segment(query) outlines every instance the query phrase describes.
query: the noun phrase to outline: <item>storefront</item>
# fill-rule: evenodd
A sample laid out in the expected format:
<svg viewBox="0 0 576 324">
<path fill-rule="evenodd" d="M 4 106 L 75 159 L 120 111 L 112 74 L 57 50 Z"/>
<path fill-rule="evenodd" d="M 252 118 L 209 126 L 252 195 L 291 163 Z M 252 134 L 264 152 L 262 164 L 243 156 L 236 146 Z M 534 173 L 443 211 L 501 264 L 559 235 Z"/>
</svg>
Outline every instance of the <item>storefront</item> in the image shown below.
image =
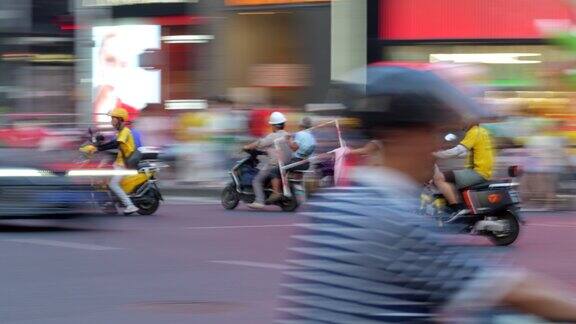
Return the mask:
<svg viewBox="0 0 576 324">
<path fill-rule="evenodd" d="M 569 1 L 557 0 L 440 0 L 433 1 L 420 0 L 381 0 L 372 2 L 372 11 L 379 14 L 369 15 L 368 29 L 369 39 L 369 62 L 384 61 L 400 61 L 434 63 L 451 63 L 479 67 L 483 74 L 471 83 L 482 89 L 484 98 L 498 107 L 508 109 L 507 113 L 519 113 L 543 116 L 554 116 L 571 112 L 573 106 L 574 90 L 561 82 L 563 70 L 573 61 L 572 54 L 550 43 L 547 39 L 550 28 L 561 28 L 572 24 L 574 13 Z"/>
<path fill-rule="evenodd" d="M 62 27 L 65 17 L 69 16 L 68 0 L 23 0 L 16 2 L 4 1 L 0 3 L 0 13 L 5 14 L 0 21 L 0 95 L 0 114 L 26 114 L 45 115 L 58 113 L 60 122 L 74 122 L 74 60 L 73 33 Z"/>
<path fill-rule="evenodd" d="M 222 53 L 215 63 L 218 67 L 216 74 L 221 76 L 223 80 L 219 92 L 231 95 L 235 100 L 249 104 L 264 104 L 278 106 L 302 107 L 306 103 L 320 101 L 324 95 L 330 78 L 330 1 L 326 0 L 259 1 L 239 0 L 226 0 L 221 11 L 225 18 L 221 22 L 220 34 L 216 38 L 218 50 Z"/>
<path fill-rule="evenodd" d="M 549 62 L 565 61 L 570 55 L 546 43 L 543 30 L 552 23 L 556 24 L 570 21 L 574 15 L 568 1 L 558 0 L 440 0 L 435 1 L 417 0 L 380 0 L 373 9 L 378 12 L 377 23 L 371 22 L 371 61 L 384 60 L 459 63 L 484 65 L 493 86 L 536 86 L 539 69 Z"/>
</svg>

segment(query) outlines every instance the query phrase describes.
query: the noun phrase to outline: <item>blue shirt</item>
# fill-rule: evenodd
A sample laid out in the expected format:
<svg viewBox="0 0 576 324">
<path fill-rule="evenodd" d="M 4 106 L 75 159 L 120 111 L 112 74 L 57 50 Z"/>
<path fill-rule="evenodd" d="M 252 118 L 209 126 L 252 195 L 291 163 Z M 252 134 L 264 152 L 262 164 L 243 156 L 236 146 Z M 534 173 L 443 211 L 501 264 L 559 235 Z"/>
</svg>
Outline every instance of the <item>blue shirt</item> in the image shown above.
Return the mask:
<svg viewBox="0 0 576 324">
<path fill-rule="evenodd" d="M 140 148 L 142 145 L 141 133 L 137 130 L 134 128 L 132 128 L 130 129 L 133 137 L 136 148 Z"/>
<path fill-rule="evenodd" d="M 314 137 L 310 132 L 306 130 L 301 130 L 303 131 L 297 132 L 294 136 L 294 141 L 298 144 L 299 148 L 295 153 L 295 157 L 300 158 L 306 158 L 310 156 L 314 151 L 316 147 L 316 141 Z"/>
</svg>

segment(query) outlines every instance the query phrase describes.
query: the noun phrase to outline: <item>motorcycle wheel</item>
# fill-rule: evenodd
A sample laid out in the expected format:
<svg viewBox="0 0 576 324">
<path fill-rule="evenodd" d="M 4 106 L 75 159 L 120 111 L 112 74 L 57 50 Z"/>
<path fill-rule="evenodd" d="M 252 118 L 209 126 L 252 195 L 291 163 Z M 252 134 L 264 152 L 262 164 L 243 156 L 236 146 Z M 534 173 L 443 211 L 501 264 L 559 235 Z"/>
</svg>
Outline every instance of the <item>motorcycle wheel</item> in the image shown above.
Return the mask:
<svg viewBox="0 0 576 324">
<path fill-rule="evenodd" d="M 497 233 L 491 233 L 489 236 L 490 241 L 497 246 L 507 246 L 515 242 L 519 236 L 520 230 L 520 224 L 518 219 L 510 212 L 507 212 L 502 215 L 498 215 L 498 218 L 507 222 L 509 227 L 507 232 L 499 234 Z"/>
<path fill-rule="evenodd" d="M 293 194 L 293 196 L 289 198 L 285 198 L 280 202 L 280 206 L 283 212 L 292 212 L 296 210 L 298 206 L 298 202 L 295 196 Z"/>
<path fill-rule="evenodd" d="M 234 209 L 238 206 L 240 199 L 240 197 L 237 191 L 236 192 L 236 187 L 234 183 L 229 183 L 223 190 L 221 194 L 221 203 L 224 208 L 228 210 L 230 210 Z"/>
<path fill-rule="evenodd" d="M 133 202 L 139 209 L 137 213 L 141 215 L 151 215 L 155 213 L 159 207 L 160 201 L 158 197 L 155 193 L 154 190 L 150 190 L 145 196 Z"/>
</svg>

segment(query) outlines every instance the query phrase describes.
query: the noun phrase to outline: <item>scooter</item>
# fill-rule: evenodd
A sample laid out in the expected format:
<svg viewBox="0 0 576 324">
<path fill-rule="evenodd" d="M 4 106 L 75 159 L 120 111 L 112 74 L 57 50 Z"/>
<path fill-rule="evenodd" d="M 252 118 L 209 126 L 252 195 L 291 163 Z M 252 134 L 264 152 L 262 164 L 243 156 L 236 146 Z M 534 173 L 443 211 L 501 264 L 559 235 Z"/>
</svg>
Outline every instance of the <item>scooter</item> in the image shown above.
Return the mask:
<svg viewBox="0 0 576 324">
<path fill-rule="evenodd" d="M 434 217 L 440 227 L 450 224 L 458 224 L 463 225 L 463 233 L 486 236 L 496 246 L 506 246 L 515 242 L 519 235 L 523 221 L 520 214 L 520 198 L 517 190 L 518 184 L 514 179 L 520 175 L 520 169 L 516 166 L 511 166 L 508 170 L 509 179 L 490 181 L 464 188 L 459 191 L 463 198 L 469 212 L 454 216 L 448 216 L 446 200 L 443 196 L 431 182 L 427 185 L 421 195 L 420 213 Z"/>
<path fill-rule="evenodd" d="M 221 203 L 224 208 L 228 210 L 232 210 L 236 208 L 241 201 L 247 204 L 255 202 L 255 195 L 252 186 L 252 181 L 258 172 L 257 166 L 258 164 L 258 156 L 267 153 L 257 150 L 243 150 L 249 155 L 238 161 L 229 172 L 231 177 L 232 181 L 226 185 L 221 194 Z M 299 204 L 297 197 L 299 191 L 303 191 L 302 179 L 293 174 L 289 173 L 287 178 L 289 183 L 285 188 L 283 196 L 280 200 L 272 203 L 267 202 L 267 204 L 271 204 L 279 206 L 283 211 L 290 212 L 294 211 L 298 208 Z M 264 186 L 266 200 L 272 194 L 272 190 L 270 182 L 271 179 L 267 179 Z"/>
<path fill-rule="evenodd" d="M 159 152 L 155 150 L 141 148 L 142 158 L 138 165 L 136 170 L 116 170 L 109 168 L 112 156 L 107 152 L 100 152 L 105 155 L 94 170 L 87 170 L 82 167 L 95 158 L 96 153 L 88 153 L 91 151 L 86 147 L 96 144 L 103 139 L 99 136 L 93 136 L 91 129 L 90 132 L 90 141 L 84 144 L 80 147 L 79 151 L 83 153 L 83 160 L 78 163 L 79 168 L 76 170 L 70 170 L 68 174 L 74 176 L 86 176 L 91 178 L 91 184 L 95 189 L 94 200 L 106 214 L 118 214 L 117 206 L 123 205 L 116 195 L 108 188 L 108 178 L 113 175 L 118 171 L 127 171 L 120 184 L 122 188 L 128 195 L 136 207 L 139 207 L 138 214 L 143 215 L 152 215 L 157 211 L 163 198 L 157 184 L 157 174 L 164 166 L 158 159 Z"/>
</svg>

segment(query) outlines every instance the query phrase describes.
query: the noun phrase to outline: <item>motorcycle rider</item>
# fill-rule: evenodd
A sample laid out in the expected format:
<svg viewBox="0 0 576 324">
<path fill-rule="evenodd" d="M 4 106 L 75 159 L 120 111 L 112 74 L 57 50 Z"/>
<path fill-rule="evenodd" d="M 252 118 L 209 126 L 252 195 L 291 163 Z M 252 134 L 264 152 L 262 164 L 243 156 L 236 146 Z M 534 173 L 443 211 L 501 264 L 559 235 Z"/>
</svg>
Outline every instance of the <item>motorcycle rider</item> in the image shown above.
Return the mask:
<svg viewBox="0 0 576 324">
<path fill-rule="evenodd" d="M 300 131 L 296 133 L 292 136 L 288 133 L 285 137 L 290 148 L 294 152 L 292 158 L 287 164 L 297 163 L 306 159 L 312 155 L 316 147 L 316 140 L 313 134 L 308 129 L 312 127 L 312 121 L 310 117 L 306 116 L 301 119 L 299 125 Z M 274 192 L 270 196 L 268 202 L 271 203 L 277 201 L 282 198 L 281 190 L 281 176 L 279 168 L 275 168 L 272 172 L 272 176 L 271 185 Z M 309 169 L 309 162 L 297 166 L 290 169 L 292 171 L 300 171 Z"/>
<path fill-rule="evenodd" d="M 273 112 L 269 118 L 269 124 L 272 128 L 272 133 L 250 144 L 244 146 L 244 150 L 252 150 L 256 149 L 268 152 L 267 153 L 267 157 L 263 159 L 258 167 L 259 171 L 253 180 L 252 184 L 255 195 L 255 199 L 254 203 L 248 204 L 248 207 L 255 209 L 261 209 L 265 207 L 265 200 L 264 183 L 266 179 L 270 174 L 274 168 L 277 168 L 279 159 L 283 158 L 282 153 L 277 151 L 274 142 L 278 139 L 284 138 L 288 133 L 284 130 L 286 121 L 287 121 L 283 113 L 277 112 Z M 278 187 L 273 194 L 280 194 Z"/>
<path fill-rule="evenodd" d="M 124 109 L 119 107 L 114 109 L 108 114 L 111 118 L 111 124 L 117 132 L 116 138 L 106 143 L 97 145 L 94 150 L 101 151 L 116 149 L 118 149 L 117 157 L 113 165 L 115 170 L 125 170 L 125 159 L 130 156 L 136 149 L 135 141 L 131 131 L 126 125 L 126 121 L 128 120 L 128 112 Z M 132 202 L 127 193 L 125 193 L 120 184 L 124 176 L 122 175 L 114 175 L 110 181 L 109 186 L 110 190 L 118 197 L 125 206 L 124 214 L 128 215 L 138 211 L 139 210 Z"/>
<path fill-rule="evenodd" d="M 465 124 L 466 133 L 464 138 L 457 146 L 447 150 L 435 152 L 434 156 L 441 159 L 445 159 L 457 157 L 467 154 L 467 160 L 465 169 L 442 172 L 436 166 L 433 179 L 434 183 L 444 196 L 454 216 L 461 215 L 467 212 L 465 205 L 461 202 L 458 190 L 463 188 L 482 183 L 491 179 L 493 173 L 494 161 L 494 155 L 492 141 L 489 132 L 475 121 Z"/>
</svg>

